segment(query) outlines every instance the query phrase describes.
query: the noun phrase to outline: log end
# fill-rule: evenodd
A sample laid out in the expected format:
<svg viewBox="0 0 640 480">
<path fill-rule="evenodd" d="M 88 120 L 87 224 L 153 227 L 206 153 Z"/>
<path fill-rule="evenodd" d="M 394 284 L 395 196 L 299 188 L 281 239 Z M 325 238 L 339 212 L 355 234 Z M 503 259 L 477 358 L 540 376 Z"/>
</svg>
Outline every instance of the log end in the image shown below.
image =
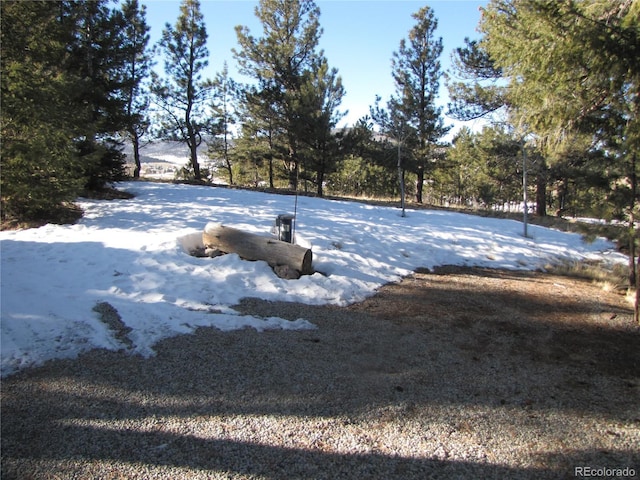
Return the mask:
<svg viewBox="0 0 640 480">
<path fill-rule="evenodd" d="M 310 275 L 313 273 L 312 262 L 312 250 L 307 248 L 304 254 L 301 267 L 302 269 L 301 274 L 304 275 Z"/>
</svg>

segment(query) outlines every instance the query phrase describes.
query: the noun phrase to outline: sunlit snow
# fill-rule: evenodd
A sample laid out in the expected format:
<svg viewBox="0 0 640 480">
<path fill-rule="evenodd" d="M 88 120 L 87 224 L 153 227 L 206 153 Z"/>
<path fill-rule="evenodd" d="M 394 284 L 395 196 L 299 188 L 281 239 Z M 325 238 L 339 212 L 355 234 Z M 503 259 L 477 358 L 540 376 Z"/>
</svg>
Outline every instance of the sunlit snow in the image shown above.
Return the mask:
<svg viewBox="0 0 640 480">
<path fill-rule="evenodd" d="M 118 186 L 137 195 L 131 200 L 104 201 L 84 200 L 79 202 L 86 214 L 77 225 L 47 225 L 37 229 L 1 232 L 1 357 L 2 375 L 57 357 L 71 357 L 91 348 L 119 349 L 125 347 L 93 309 L 99 301 L 111 304 L 131 331 L 128 336 L 135 346 L 133 353 L 152 356 L 154 343 L 169 336 L 192 332 L 199 326 L 212 326 L 224 330 L 244 328 L 267 329 L 303 329 L 316 327 L 304 319 L 259 318 L 241 315 L 232 308 L 244 297 L 319 305 L 323 304 L 346 305 L 363 300 L 385 283 L 397 281 L 417 268 L 448 264 L 515 269 L 536 269 L 559 259 L 603 259 L 613 262 L 625 262 L 627 258 L 615 252 L 612 244 L 602 239 L 588 244 L 578 235 L 530 225 L 530 238 L 523 237 L 521 222 L 432 210 L 409 210 L 404 218 L 398 209 L 351 202 L 299 197 L 296 233 L 298 242 L 312 248 L 315 273 L 297 280 L 280 279 L 265 262 L 248 262 L 232 253 L 212 259 L 191 257 L 187 251 L 200 241 L 202 229 L 210 221 L 268 236 L 277 214 L 293 213 L 294 197 L 231 189 L 141 182 L 122 183 Z"/>
</svg>

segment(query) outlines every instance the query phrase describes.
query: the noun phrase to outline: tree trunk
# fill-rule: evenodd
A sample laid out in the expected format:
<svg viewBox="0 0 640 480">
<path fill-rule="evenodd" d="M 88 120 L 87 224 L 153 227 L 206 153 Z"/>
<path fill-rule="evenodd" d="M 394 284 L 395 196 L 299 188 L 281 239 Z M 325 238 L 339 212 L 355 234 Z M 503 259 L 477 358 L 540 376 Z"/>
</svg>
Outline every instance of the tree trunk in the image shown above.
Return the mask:
<svg viewBox="0 0 640 480">
<path fill-rule="evenodd" d="M 191 122 L 191 113 L 193 102 L 193 95 L 192 76 L 190 73 L 188 81 L 189 83 L 187 96 L 188 102 L 184 117 L 186 129 L 187 139 L 186 138 L 190 151 L 190 162 L 193 168 L 195 180 L 201 180 L 200 167 L 197 158 L 197 148 L 199 143 L 195 137 L 199 134 L 195 130 Z"/>
<path fill-rule="evenodd" d="M 635 319 L 636 323 L 640 325 L 640 275 L 636 275 L 636 300 L 633 311 L 633 318 Z M 639 272 L 640 270 L 640 254 L 638 257 L 638 263 L 636 266 Z"/>
<path fill-rule="evenodd" d="M 323 167 L 320 167 L 320 168 L 317 173 L 317 196 L 321 198 L 323 195 L 324 172 L 324 171 Z"/>
<path fill-rule="evenodd" d="M 232 167 L 229 155 L 229 145 L 227 131 L 227 125 L 225 121 L 224 144 L 224 158 L 229 177 L 229 185 L 234 185 Z M 213 172 L 210 172 L 210 176 L 211 174 Z"/>
<path fill-rule="evenodd" d="M 400 190 L 400 197 L 402 213 L 402 217 L 405 217 L 405 181 L 404 168 L 402 167 L 401 146 L 400 142 L 398 142 L 398 160 L 397 165 L 398 171 L 398 175 Z"/>
<path fill-rule="evenodd" d="M 299 165 L 297 160 L 292 156 L 289 160 L 288 170 L 289 178 L 289 189 L 293 191 L 297 191 L 298 187 L 298 173 Z"/>
<path fill-rule="evenodd" d="M 130 136 L 132 143 L 134 159 L 135 166 L 133 178 L 137 179 L 140 177 L 141 168 L 140 151 L 139 153 L 140 145 L 140 137 L 134 126 L 130 131 Z"/>
<path fill-rule="evenodd" d="M 546 189 L 547 185 L 546 178 L 546 173 L 542 172 L 539 172 L 536 181 L 536 214 L 540 217 L 544 217 L 547 215 L 546 202 Z"/>
<path fill-rule="evenodd" d="M 241 258 L 252 261 L 261 260 L 265 261 L 272 267 L 285 265 L 299 272 L 304 275 L 313 273 L 312 268 L 312 251 L 303 247 L 271 238 L 249 233 L 236 229 L 213 223 L 208 223 L 205 228 L 203 234 L 203 242 L 206 247 L 213 247 L 227 253 L 237 253 Z"/>
<path fill-rule="evenodd" d="M 269 175 L 269 185 L 270 189 L 274 189 L 274 175 L 273 160 L 273 156 L 274 155 L 270 154 L 268 159 Z"/>
<path fill-rule="evenodd" d="M 418 167 L 417 175 L 416 190 L 416 202 L 420 204 L 423 202 L 423 196 L 424 174 L 424 167 Z"/>
<path fill-rule="evenodd" d="M 194 176 L 196 180 L 201 180 L 200 167 L 197 158 L 197 146 L 194 138 L 189 140 L 190 155 L 190 159 L 192 166 L 194 170 Z"/>
<path fill-rule="evenodd" d="M 565 177 L 560 185 L 557 190 L 558 204 L 558 208 L 556 212 L 556 216 L 559 217 L 563 216 L 566 210 L 566 206 L 568 198 L 569 191 L 568 178 Z"/>
<path fill-rule="evenodd" d="M 289 179 L 289 189 L 296 192 L 298 188 L 299 166 L 297 151 L 294 141 L 295 140 L 289 139 L 289 154 L 287 160 L 287 167 Z"/>
</svg>

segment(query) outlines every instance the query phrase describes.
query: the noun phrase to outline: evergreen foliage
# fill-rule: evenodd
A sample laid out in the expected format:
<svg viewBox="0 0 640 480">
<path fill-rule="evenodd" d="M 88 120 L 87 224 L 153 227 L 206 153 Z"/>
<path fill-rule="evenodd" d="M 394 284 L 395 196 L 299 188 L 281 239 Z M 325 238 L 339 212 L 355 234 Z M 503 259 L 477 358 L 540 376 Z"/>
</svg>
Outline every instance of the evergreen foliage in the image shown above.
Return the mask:
<svg viewBox="0 0 640 480">
<path fill-rule="evenodd" d="M 98 0 L 90 2 L 60 2 L 61 23 L 72 26 L 72 35 L 66 47 L 70 53 L 67 69 L 80 80 L 74 93 L 76 102 L 83 107 L 79 119 L 81 123 L 81 135 L 75 139 L 82 163 L 82 172 L 85 178 L 85 189 L 90 190 L 100 190 L 109 182 L 122 179 L 124 175 L 124 156 L 121 152 L 121 142 L 118 134 L 123 130 L 125 119 L 125 100 L 122 94 L 122 89 L 124 78 L 124 58 L 119 52 L 123 42 L 122 17 L 118 11 L 108 9 L 108 0 Z"/>
<path fill-rule="evenodd" d="M 139 5 L 138 0 L 126 0 L 122 5 L 122 21 L 123 41 L 120 51 L 124 58 L 123 81 L 122 93 L 126 104 L 125 117 L 125 132 L 132 144 L 135 168 L 133 176 L 137 179 L 140 175 L 141 166 L 140 159 L 140 150 L 142 138 L 148 131 L 150 124 L 148 113 L 150 101 L 148 93 L 144 85 L 149 79 L 152 62 L 148 48 L 150 27 L 146 24 L 146 7 Z"/>
<path fill-rule="evenodd" d="M 162 78 L 154 74 L 153 79 L 152 91 L 160 111 L 160 137 L 186 143 L 190 152 L 190 163 L 196 180 L 202 180 L 197 154 L 197 147 L 201 144 L 206 125 L 204 110 L 208 93 L 207 82 L 202 79 L 202 71 L 208 64 L 208 50 L 206 46 L 207 36 L 206 28 L 198 0 L 183 0 L 180 7 L 180 14 L 174 28 L 167 22 L 158 46 L 164 57 L 164 66 L 166 77 Z"/>
<path fill-rule="evenodd" d="M 422 195 L 425 173 L 436 159 L 436 144 L 448 131 L 450 127 L 445 127 L 441 114 L 442 108 L 435 105 L 441 75 L 439 58 L 442 52 L 442 38 L 436 38 L 437 21 L 431 8 L 426 5 L 412 16 L 416 23 L 409 33 L 407 39 L 402 39 L 398 51 L 393 54 L 392 71 L 399 103 L 394 107 L 399 109 L 405 120 L 414 128 L 415 142 L 411 147 L 412 153 L 408 167 L 416 176 L 416 202 L 422 203 Z"/>
<path fill-rule="evenodd" d="M 36 217 L 47 213 L 52 205 L 73 200 L 79 186 L 77 179 L 68 173 L 70 168 L 77 167 L 71 139 L 76 131 L 63 114 L 64 107 L 72 103 L 67 95 L 74 79 L 67 75 L 61 67 L 63 57 L 61 53 L 65 38 L 57 17 L 58 11 L 53 4 L 17 2 L 2 2 L 0 6 L 1 34 L 1 76 L 2 111 L 1 124 L 2 146 L 2 171 L 1 182 L 3 218 L 15 218 Z"/>
<path fill-rule="evenodd" d="M 404 172 L 408 170 L 416 174 L 416 201 L 421 204 L 426 171 L 430 169 L 437 157 L 436 150 L 438 140 L 447 133 L 450 127 L 445 127 L 441 114 L 441 108 L 435 105 L 441 75 L 439 57 L 442 52 L 442 38 L 435 38 L 437 23 L 432 9 L 427 6 L 412 15 L 417 24 L 409 31 L 408 39 L 402 39 L 398 51 L 393 53 L 392 64 L 392 73 L 396 91 L 386 104 L 386 110 L 380 104 L 381 98 L 377 98 L 375 107 L 371 109 L 371 115 L 383 132 L 396 142 L 398 158 L 397 164 L 402 199 L 404 203 Z M 402 158 L 402 149 L 406 150 L 405 159 Z"/>
<path fill-rule="evenodd" d="M 261 80 L 257 86 L 248 86 L 241 91 L 241 99 L 239 103 L 239 115 L 242 119 L 240 136 L 237 141 L 236 151 L 238 163 L 238 170 L 242 177 L 242 181 L 255 186 L 266 185 L 271 189 L 275 188 L 277 181 L 280 177 L 278 165 L 283 164 L 282 175 L 285 174 L 285 159 L 287 154 L 285 134 L 279 122 L 276 110 L 277 106 L 273 101 L 275 93 L 267 81 Z"/>
<path fill-rule="evenodd" d="M 328 141 L 332 125 L 337 121 L 335 111 L 344 93 L 336 69 L 329 69 L 322 52 L 317 52 L 318 41 L 322 32 L 319 21 L 320 11 L 312 0 L 262 0 L 255 11 L 263 27 L 262 37 L 255 38 L 247 27 L 237 26 L 236 31 L 240 48 L 233 51 L 243 73 L 255 78 L 260 88 L 244 98 L 249 103 L 243 111 L 253 114 L 245 122 L 257 124 L 247 129 L 258 132 L 264 128 L 264 120 L 268 119 L 268 131 L 282 133 L 284 152 L 282 159 L 288 178 L 289 188 L 297 190 L 301 164 L 310 165 L 315 170 L 319 193 L 322 193 L 323 178 L 329 167 L 327 154 L 330 150 Z M 311 156 L 303 150 L 311 145 L 322 148 L 325 153 Z M 270 143 L 269 155 L 273 155 L 275 144 Z M 273 176 L 270 172 L 269 181 L 273 184 Z"/>
<path fill-rule="evenodd" d="M 558 2 L 547 0 L 493 0 L 484 12 L 481 27 L 485 35 L 485 48 L 510 80 L 508 95 L 520 118 L 529 128 L 552 141 L 559 141 L 574 129 L 609 136 L 616 131 L 616 123 L 624 123 L 629 133 L 634 132 L 640 100 L 637 95 L 640 76 L 640 33 L 639 26 L 640 8 L 636 2 L 611 2 L 603 0 Z"/>
<path fill-rule="evenodd" d="M 368 197 L 372 198 L 396 196 L 400 193 L 395 170 L 395 149 L 389 147 L 388 142 L 377 140 L 370 117 L 364 117 L 359 120 L 353 128 L 347 130 L 341 141 L 341 150 L 343 154 L 343 159 L 339 169 L 329 176 L 328 184 L 334 193 L 339 193 L 359 197 Z"/>
<path fill-rule="evenodd" d="M 209 129 L 210 137 L 208 152 L 209 157 L 213 159 L 220 159 L 222 167 L 227 170 L 230 185 L 234 185 L 233 171 L 231 159 L 234 154 L 232 143 L 233 134 L 232 129 L 237 122 L 237 102 L 240 92 L 240 87 L 229 75 L 227 62 L 225 62 L 222 72 L 218 73 L 210 85 L 213 93 L 210 104 L 211 118 Z"/>
<path fill-rule="evenodd" d="M 121 152 L 120 133 L 139 123 L 141 106 L 131 99 L 147 71 L 142 69 L 132 75 L 129 61 L 133 55 L 144 55 L 144 35 L 133 38 L 132 26 L 139 14 L 136 0 L 125 1 L 122 11 L 109 9 L 107 0 L 98 0 L 90 2 L 2 2 L 2 133 L 3 139 L 2 162 L 2 217 L 18 220 L 46 219 L 85 190 L 99 190 L 124 176 L 124 156 Z"/>
<path fill-rule="evenodd" d="M 474 134 L 467 129 L 462 129 L 454 138 L 452 147 L 447 151 L 446 160 L 439 165 L 434 175 L 434 188 L 438 203 L 499 210 L 509 209 L 510 205 L 520 205 L 522 182 L 522 166 L 521 146 L 519 140 L 502 128 L 494 127 L 485 127 L 481 132 Z"/>
<path fill-rule="evenodd" d="M 345 115 L 337 110 L 345 93 L 342 82 L 337 70 L 329 68 L 326 58 L 320 56 L 317 60 L 317 65 L 307 73 L 301 91 L 300 111 L 304 117 L 301 132 L 303 150 L 302 154 L 305 179 L 310 181 L 316 185 L 316 195 L 323 196 L 326 177 L 337 170 L 341 159 L 341 140 L 343 133 L 334 131 L 338 121 Z"/>
<path fill-rule="evenodd" d="M 465 47 L 459 47 L 455 49 L 452 57 L 454 76 L 450 73 L 445 75 L 445 79 L 451 101 L 448 105 L 448 115 L 460 121 L 466 121 L 486 117 L 500 110 L 508 104 L 505 95 L 505 86 L 500 83 L 503 77 L 502 69 L 498 67 L 481 43 L 465 38 Z"/>
</svg>

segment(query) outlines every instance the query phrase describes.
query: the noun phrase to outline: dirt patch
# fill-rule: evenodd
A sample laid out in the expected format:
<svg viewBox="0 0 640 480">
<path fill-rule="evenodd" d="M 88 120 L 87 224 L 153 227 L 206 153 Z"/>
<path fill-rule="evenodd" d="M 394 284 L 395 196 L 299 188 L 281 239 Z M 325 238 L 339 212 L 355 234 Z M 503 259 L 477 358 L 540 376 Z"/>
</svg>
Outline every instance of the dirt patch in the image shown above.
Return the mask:
<svg viewBox="0 0 640 480">
<path fill-rule="evenodd" d="M 362 311 L 388 320 L 399 325 L 443 332 L 449 336 L 454 333 L 463 337 L 460 341 L 472 348 L 478 355 L 502 352 L 507 345 L 508 351 L 518 356 L 529 355 L 533 361 L 561 362 L 579 359 L 588 365 L 606 368 L 612 375 L 637 375 L 640 371 L 640 357 L 638 353 L 640 327 L 633 323 L 631 306 L 624 296 L 606 291 L 594 284 L 584 280 L 532 272 L 446 266 L 438 268 L 433 273 L 421 272 L 405 278 L 403 282 L 386 286 L 373 297 L 359 304 L 348 307 L 353 311 Z"/>
<path fill-rule="evenodd" d="M 132 328 L 125 325 L 121 317 L 115 308 L 107 302 L 98 302 L 92 310 L 99 314 L 100 321 L 106 324 L 109 329 L 113 332 L 114 338 L 127 347 L 125 348 L 132 349 L 136 347 L 129 337 L 129 334 L 132 330 Z"/>
<path fill-rule="evenodd" d="M 381 289 L 374 297 L 345 309 L 247 299 L 237 308 L 245 313 L 308 320 L 320 327 L 315 331 L 223 332 L 210 327 L 162 341 L 156 346 L 157 356 L 146 359 L 120 352 L 95 350 L 75 360 L 59 360 L 5 379 L 2 386 L 2 478 L 205 478 L 209 479 L 344 478 L 400 479 L 505 478 L 548 479 L 575 478 L 576 467 L 633 469 L 635 479 L 640 471 L 640 329 L 632 323 L 632 311 L 624 298 L 583 281 L 539 273 L 445 267 L 433 272 L 421 272 Z"/>
</svg>

